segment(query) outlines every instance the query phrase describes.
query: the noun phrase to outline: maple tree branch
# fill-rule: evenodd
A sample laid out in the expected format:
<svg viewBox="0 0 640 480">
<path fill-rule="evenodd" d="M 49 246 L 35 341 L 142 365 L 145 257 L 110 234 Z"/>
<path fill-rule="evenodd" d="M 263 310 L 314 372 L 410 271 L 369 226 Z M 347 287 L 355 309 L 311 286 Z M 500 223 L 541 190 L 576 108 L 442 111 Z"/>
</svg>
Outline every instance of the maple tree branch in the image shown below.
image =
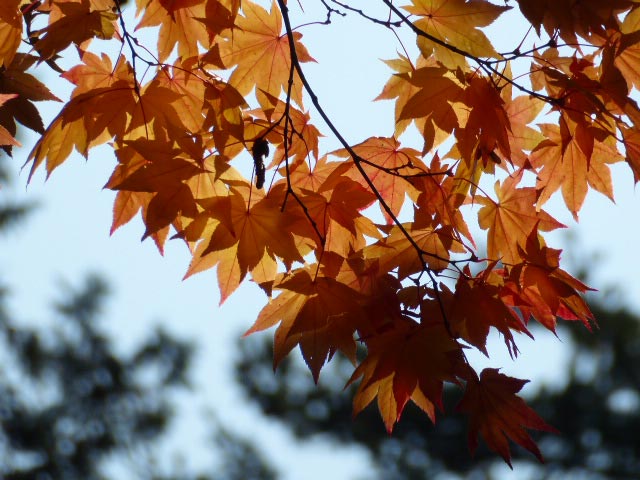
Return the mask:
<svg viewBox="0 0 640 480">
<path fill-rule="evenodd" d="M 365 171 L 361 165 L 367 161 L 356 153 L 329 117 L 320 103 L 318 98 L 307 79 L 299 61 L 294 41 L 293 31 L 288 13 L 288 8 L 284 0 L 278 0 L 278 5 L 282 15 L 286 33 L 287 33 L 292 66 L 298 74 L 305 89 L 309 95 L 314 106 L 336 138 L 352 158 L 357 169 L 377 199 L 384 211 L 398 228 L 409 243 L 416 250 L 423 269 L 424 270 L 432 271 L 423 257 L 426 256 L 449 263 L 458 269 L 457 264 L 475 261 L 475 256 L 461 260 L 452 260 L 424 250 L 419 246 L 411 235 L 393 212 Z"/>
<path fill-rule="evenodd" d="M 134 88 L 137 96 L 140 100 L 140 86 L 138 82 L 137 77 L 136 60 L 139 56 L 137 52 L 132 43 L 131 37 L 126 27 L 123 16 L 123 11 L 122 13 L 120 2 L 116 0 L 115 3 L 117 9 L 119 22 L 122 29 L 123 39 L 123 45 L 125 41 L 129 47 L 132 57 L 132 66 L 134 77 Z M 117 65 L 118 64 L 114 65 L 114 70 Z M 145 123 L 146 126 L 146 120 Z"/>
<path fill-rule="evenodd" d="M 363 10 L 353 7 L 338 0 L 330 0 L 335 4 L 346 10 L 350 11 L 357 14 L 362 17 L 376 24 L 384 26 L 388 28 L 395 27 L 399 27 L 404 23 L 400 20 L 395 22 L 391 22 L 390 19 L 384 20 L 379 19 L 366 14 Z M 344 13 L 343 16 L 347 16 Z"/>
<path fill-rule="evenodd" d="M 335 13 L 336 14 L 342 17 L 346 17 L 346 13 L 340 11 L 332 7 L 328 4 L 326 0 L 320 0 L 324 7 L 326 8 L 327 12 L 327 18 L 326 20 L 327 24 L 331 24 L 331 15 Z"/>
<path fill-rule="evenodd" d="M 295 74 L 296 70 L 294 66 L 293 57 L 289 70 L 289 75 L 286 94 L 285 109 L 283 114 L 286 118 L 284 127 L 283 138 L 284 158 L 285 164 L 287 188 L 281 209 L 281 212 L 284 212 L 289 194 L 293 197 L 300 206 L 315 232 L 318 236 L 320 240 L 322 249 L 320 256 L 324 253 L 324 249 L 326 242 L 326 237 L 321 232 L 315 220 L 311 215 L 307 207 L 294 190 L 291 183 L 289 159 L 289 140 L 287 132 L 291 125 L 290 109 L 291 107 L 291 96 L 294 83 Z M 293 44 L 290 41 L 290 46 Z"/>
<path fill-rule="evenodd" d="M 455 266 L 455 262 L 423 250 L 416 242 L 404 226 L 394 214 L 389 206 L 362 167 L 363 160 L 353 149 L 330 119 L 320 104 L 317 96 L 308 81 L 301 67 L 296 51 L 292 29 L 285 0 L 277 0 L 283 19 L 288 38 L 291 60 L 291 69 L 296 71 L 318 112 L 329 128 L 353 159 L 356 167 L 378 200 L 383 209 L 389 216 L 410 244 L 416 251 L 422 266 L 422 270 L 426 272 L 432 283 L 436 299 L 443 316 L 443 321 L 451 338 L 457 341 L 453 336 L 449 322 L 445 314 L 444 304 L 439 293 L 439 288 L 435 277 L 437 274 L 431 270 L 423 256 L 427 255 L 446 262 Z"/>
<path fill-rule="evenodd" d="M 439 288 L 436 280 L 432 271 L 428 270 L 426 272 L 428 276 L 429 276 L 433 286 L 434 296 L 439 308 L 445 327 L 450 338 L 454 341 L 459 345 L 458 339 L 454 336 L 448 316 L 445 309 L 444 302 L 440 294 Z M 466 356 L 462 348 L 461 351 L 466 361 Z"/>
<path fill-rule="evenodd" d="M 314 106 L 329 128 L 340 143 L 351 156 L 357 169 L 363 177 L 365 181 L 376 197 L 385 211 L 407 239 L 411 245 L 419 254 L 424 268 L 429 268 L 421 257 L 421 253 L 428 253 L 422 251 L 415 241 L 402 224 L 393 213 L 375 186 L 362 167 L 362 159 L 353 149 L 326 113 L 320 103 L 317 96 L 308 81 L 300 64 L 294 42 L 293 32 L 288 12 L 288 8 L 284 0 L 277 0 L 278 5 L 281 12 L 288 37 L 292 65 L 295 69 L 311 99 Z"/>
</svg>

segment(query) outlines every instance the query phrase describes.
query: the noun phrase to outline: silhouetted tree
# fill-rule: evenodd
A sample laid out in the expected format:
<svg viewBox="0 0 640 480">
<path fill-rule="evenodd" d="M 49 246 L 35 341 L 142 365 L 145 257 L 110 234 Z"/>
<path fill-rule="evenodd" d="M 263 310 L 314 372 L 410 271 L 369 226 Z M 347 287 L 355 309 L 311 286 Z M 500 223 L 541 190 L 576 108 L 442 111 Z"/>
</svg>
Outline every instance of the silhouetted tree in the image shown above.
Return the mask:
<svg viewBox="0 0 640 480">
<path fill-rule="evenodd" d="M 167 453 L 160 450 L 157 440 L 166 435 L 177 408 L 170 400 L 170 393 L 177 388 L 189 388 L 188 375 L 194 345 L 174 337 L 162 329 L 158 329 L 140 342 L 134 351 L 124 355 L 114 347 L 114 340 L 100 330 L 100 314 L 108 293 L 107 285 L 99 276 L 90 276 L 78 291 L 69 290 L 55 306 L 52 321 L 37 326 L 17 320 L 7 307 L 8 288 L 0 288 L 0 478 L 4 480 L 116 480 L 123 478 L 109 473 L 109 465 L 133 480 L 219 480 L 272 479 L 276 475 L 250 444 L 216 424 L 210 424 L 214 440 L 210 448 L 222 459 L 215 472 L 192 472 L 180 464 L 160 467 L 156 460 Z M 31 207 L 7 200 L 0 202 L 0 232 L 12 225 L 17 225 Z M 7 178 L 0 163 L 0 176 L 5 184 Z M 3 271 L 3 281 L 11 277 Z"/>
</svg>

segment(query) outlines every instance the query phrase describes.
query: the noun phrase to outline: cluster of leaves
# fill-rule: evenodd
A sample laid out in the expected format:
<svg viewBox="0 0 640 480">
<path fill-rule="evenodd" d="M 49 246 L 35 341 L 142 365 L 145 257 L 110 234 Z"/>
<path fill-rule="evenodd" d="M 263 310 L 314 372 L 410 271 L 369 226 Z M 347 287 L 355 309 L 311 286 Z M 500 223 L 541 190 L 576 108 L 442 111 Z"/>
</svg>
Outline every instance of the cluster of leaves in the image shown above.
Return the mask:
<svg viewBox="0 0 640 480">
<path fill-rule="evenodd" d="M 85 156 L 98 144 L 111 144 L 118 162 L 106 187 L 116 191 L 112 232 L 141 212 L 146 231 L 161 251 L 171 230 L 194 252 L 187 276 L 215 266 L 223 302 L 249 276 L 270 298 L 249 333 L 276 326 L 275 365 L 298 345 L 316 381 L 322 367 L 339 350 L 355 363 L 351 382 L 361 380 L 353 404 L 357 413 L 376 398 L 387 430 L 391 431 L 410 399 L 433 420 L 446 382 L 465 391 L 457 408 L 469 415 L 469 445 L 475 450 L 478 434 L 509 463 L 509 438 L 542 457 L 526 429 L 552 429 L 517 396 L 525 382 L 489 368 L 478 374 L 467 361 L 465 347 L 485 352 L 489 330 L 498 330 L 512 355 L 518 352 L 513 332 L 530 335 L 527 325 L 533 318 L 553 332 L 558 318 L 590 324 L 594 317 L 580 295 L 589 288 L 559 267 L 560 251 L 547 246 L 541 234 L 564 226 L 541 208 L 557 190 L 576 219 L 589 188 L 613 197 L 609 164 L 626 159 L 637 181 L 640 177 L 640 110 L 630 95 L 637 84 L 640 10 L 636 1 L 517 0 L 517 8 L 532 27 L 509 53 L 498 53 L 482 29 L 512 7 L 483 0 L 412 0 L 402 8 L 387 0 L 363 11 L 336 0 L 320 0 L 328 29 L 333 15 L 354 15 L 415 41 L 416 49 L 387 62 L 393 72 L 377 99 L 395 101 L 394 135 L 368 138 L 355 146 L 346 141 L 318 100 L 304 73 L 303 63 L 315 61 L 302 42 L 301 28 L 293 28 L 287 0 L 275 0 L 266 8 L 250 0 L 136 0 L 137 29 L 157 27 L 157 47 L 147 47 L 132 33 L 118 0 L 8 0 L 0 8 L 0 135 L 6 151 L 15 145 L 16 121 L 42 134 L 29 157 L 32 173 L 43 164 L 49 174 L 75 150 Z M 79 53 L 79 63 L 60 74 L 75 87 L 56 119 L 45 129 L 33 101 L 58 99 L 27 70 L 45 64 L 59 71 L 58 59 L 73 45 Z M 477 221 L 486 234 L 487 255 L 480 254 L 461 211 L 469 204 L 479 205 Z M 342 149 L 321 155 L 320 134 L 303 102 L 308 99 Z M 421 151 L 400 141 L 408 129 L 420 134 Z M 255 171 L 256 183 L 236 168 L 247 156 Z M 483 191 L 481 180 L 495 176 L 495 198 Z M 357 341 L 366 346 L 367 356 L 360 362 L 356 357 Z M 120 47 L 117 54 L 108 54 L 110 42 Z M 29 52 L 17 51 L 24 38 Z"/>
<path fill-rule="evenodd" d="M 564 387 L 542 388 L 530 393 L 526 401 L 562 432 L 561 436 L 543 432 L 538 441 L 545 452 L 545 465 L 541 466 L 522 449 L 514 449 L 513 460 L 518 466 L 519 478 L 536 479 L 579 478 L 587 480 L 618 480 L 635 478 L 640 470 L 640 439 L 635 433 L 640 427 L 640 374 L 634 366 L 640 361 L 640 318 L 625 309 L 593 303 L 591 307 L 601 326 L 596 337 L 586 330 L 559 326 L 558 334 L 572 346 L 568 365 L 554 364 L 557 375 L 563 377 Z M 379 424 L 378 414 L 372 405 L 353 420 L 349 399 L 340 393 L 348 376 L 348 362 L 339 356 L 328 367 L 331 376 L 317 386 L 305 378 L 304 364 L 290 357 L 283 361 L 275 375 L 269 376 L 268 360 L 272 350 L 265 337 L 237 343 L 241 354 L 236 363 L 236 376 L 248 399 L 256 404 L 263 413 L 281 422 L 303 441 L 319 435 L 348 447 L 356 446 L 368 450 L 379 478 L 386 480 L 448 478 L 473 478 L 479 480 L 503 479 L 495 454 L 480 446 L 472 460 L 459 448 L 466 438 L 463 415 L 449 415 L 427 430 L 420 422 L 421 412 L 411 405 L 406 408 L 403 417 L 390 437 Z M 459 401 L 460 391 L 452 387 L 444 389 L 444 405 L 452 407 Z"/>
</svg>

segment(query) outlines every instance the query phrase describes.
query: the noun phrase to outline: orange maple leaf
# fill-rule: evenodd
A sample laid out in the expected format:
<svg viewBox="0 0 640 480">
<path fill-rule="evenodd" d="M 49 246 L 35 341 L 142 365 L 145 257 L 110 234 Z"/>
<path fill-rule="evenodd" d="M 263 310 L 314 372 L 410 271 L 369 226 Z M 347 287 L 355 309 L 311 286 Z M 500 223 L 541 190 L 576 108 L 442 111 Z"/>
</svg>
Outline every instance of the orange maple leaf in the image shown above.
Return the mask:
<svg viewBox="0 0 640 480">
<path fill-rule="evenodd" d="M 489 198 L 479 195 L 474 198 L 482 206 L 478 213 L 479 226 L 488 232 L 487 254 L 489 259 L 513 265 L 522 261 L 521 249 L 525 247 L 528 237 L 536 228 L 541 231 L 549 231 L 566 227 L 544 211 L 536 209 L 538 193 L 534 187 L 515 188 L 522 178 L 524 172 L 521 170 L 509 177 L 501 184 L 497 180 L 494 188 L 498 200 L 494 201 Z"/>
<path fill-rule="evenodd" d="M 526 95 L 517 96 L 511 100 L 510 94 L 506 99 L 504 108 L 509 121 L 510 128 L 507 133 L 509 142 L 509 157 L 506 159 L 516 166 L 520 168 L 524 167 L 524 163 L 528 158 L 528 153 L 543 141 L 544 138 L 540 131 L 529 126 L 538 116 L 542 110 L 545 104 L 537 98 Z"/>
<path fill-rule="evenodd" d="M 110 230 L 111 236 L 117 229 L 126 224 L 143 208 L 147 205 L 153 196 L 152 193 L 127 191 L 122 190 L 117 193 L 114 201 L 112 223 Z"/>
<path fill-rule="evenodd" d="M 485 164 L 490 160 L 494 160 L 493 153 L 497 151 L 507 158 L 511 156 L 509 140 L 509 134 L 511 130 L 510 120 L 505 109 L 505 102 L 495 87 L 495 80 L 475 73 L 467 75 L 463 100 L 468 109 L 458 109 L 462 128 L 455 133 L 458 141 L 458 150 L 466 159 L 481 159 Z"/>
<path fill-rule="evenodd" d="M 424 119 L 424 124 L 420 124 L 425 141 L 424 151 L 428 151 L 448 137 L 459 125 L 455 104 L 462 101 L 464 93 L 462 85 L 449 70 L 441 67 L 426 66 L 416 70 L 409 75 L 398 75 L 400 79 L 405 79 L 418 90 L 406 102 L 403 97 L 413 92 L 413 88 L 406 93 L 399 92 L 397 104 L 404 101 L 404 105 L 399 115 L 399 119 Z"/>
<path fill-rule="evenodd" d="M 128 142 L 127 146 L 135 151 L 144 162 L 120 182 L 114 181 L 114 176 L 106 186 L 115 190 L 124 190 L 134 192 L 146 192 L 155 194 L 149 201 L 145 210 L 145 218 L 146 229 L 143 239 L 170 225 L 179 216 L 194 217 L 198 212 L 192 193 L 185 181 L 200 173 L 202 169 L 191 160 L 180 158 L 181 151 L 176 150 L 172 151 L 167 149 L 166 143 L 157 141 L 138 140 L 133 142 Z M 119 149 L 121 156 L 123 149 Z"/>
<path fill-rule="evenodd" d="M 356 347 L 354 335 L 358 325 L 363 321 L 358 292 L 330 277 L 320 276 L 313 272 L 314 266 L 312 265 L 280 277 L 274 288 L 283 291 L 263 308 L 254 324 L 244 335 L 264 330 L 279 324 L 274 337 L 274 369 L 295 346 L 299 345 L 304 359 L 311 370 L 316 382 L 322 367 L 338 350 L 342 351 L 351 361 L 355 362 Z"/>
<path fill-rule="evenodd" d="M 226 29 L 234 28 L 236 18 L 240 9 L 242 0 L 208 0 L 205 4 L 205 17 L 197 19 L 205 24 L 212 40 L 223 31 Z"/>
<path fill-rule="evenodd" d="M 288 36 L 282 33 L 282 17 L 274 1 L 269 12 L 250 0 L 244 0 L 242 6 L 243 15 L 236 18 L 236 27 L 221 35 L 227 40 L 218 46 L 220 52 L 216 52 L 226 68 L 236 66 L 228 81 L 243 95 L 247 95 L 256 87 L 278 98 L 283 90 L 287 91 L 291 62 Z M 303 62 L 315 61 L 300 42 L 302 34 L 294 31 L 294 38 L 298 61 Z M 302 107 L 302 84 L 296 75 L 291 91 L 291 99 Z M 205 55 L 205 60 L 212 57 Z"/>
<path fill-rule="evenodd" d="M 509 439 L 533 453 L 543 463 L 542 454 L 525 429 L 534 429 L 557 433 L 557 430 L 549 425 L 532 410 L 521 398 L 516 395 L 528 381 L 515 378 L 499 373 L 498 369 L 488 368 L 481 372 L 480 378 L 468 378 L 464 396 L 456 409 L 469 415 L 469 426 L 468 439 L 469 447 L 472 453 L 476 450 L 478 443 L 477 437 L 479 433 L 490 448 L 500 454 L 508 465 L 512 468 L 510 456 Z"/>
<path fill-rule="evenodd" d="M 0 5 L 0 67 L 7 67 L 11 64 L 21 42 L 23 24 L 21 16 L 19 13 L 19 7 L 22 0 L 4 0 Z"/>
<path fill-rule="evenodd" d="M 613 63 L 623 76 L 627 84 L 628 88 L 635 87 L 637 90 L 640 86 L 640 43 L 638 37 L 638 30 L 640 18 L 640 13 L 637 8 L 628 13 L 620 27 L 620 33 L 614 30 L 611 36 L 608 40 L 612 48 L 615 52 Z"/>
<path fill-rule="evenodd" d="M 366 359 L 357 367 L 347 384 L 351 384 L 361 377 L 362 379 L 354 399 L 354 416 L 362 411 L 374 398 L 378 397 L 378 407 L 388 432 L 392 431 L 395 424 L 400 418 L 407 403 L 410 399 L 420 407 L 435 424 L 435 406 L 442 410 L 442 397 L 443 382 L 457 382 L 456 375 L 463 360 L 461 348 L 449 335 L 442 323 L 427 322 L 420 324 L 403 317 L 393 324 L 392 329 L 366 341 L 368 351 Z"/>
<path fill-rule="evenodd" d="M 322 135 L 316 127 L 310 122 L 311 118 L 308 112 L 301 111 L 291 105 L 287 106 L 285 102 L 266 92 L 259 90 L 256 94 L 262 108 L 250 111 L 253 121 L 251 133 L 245 136 L 245 141 L 252 141 L 259 138 L 266 138 L 272 144 L 278 145 L 268 169 L 286 163 L 285 156 L 289 159 L 290 168 L 296 168 L 296 164 L 302 162 L 306 159 L 318 158 L 319 140 Z M 285 138 L 285 118 L 289 135 Z M 263 124 L 264 128 L 259 127 Z"/>
<path fill-rule="evenodd" d="M 365 248 L 363 252 L 366 258 L 377 259 L 381 268 L 385 271 L 397 270 L 398 278 L 403 279 L 413 274 L 424 271 L 425 266 L 435 271 L 441 271 L 449 267 L 450 251 L 460 252 L 465 250 L 455 241 L 450 227 L 437 227 L 432 224 L 407 223 L 403 224 L 404 232 L 397 226 L 393 226 L 385 237 L 377 242 Z M 406 236 L 411 236 L 413 243 Z"/>
<path fill-rule="evenodd" d="M 414 119 L 410 118 L 403 118 L 402 113 L 410 99 L 418 92 L 421 87 L 416 85 L 410 81 L 415 70 L 424 67 L 437 67 L 436 61 L 432 57 L 425 59 L 422 55 L 418 58 L 417 67 L 406 57 L 401 54 L 399 59 L 383 61 L 395 72 L 385 85 L 381 93 L 374 100 L 396 99 L 395 110 L 395 136 L 399 137 Z M 416 120 L 419 130 L 425 130 L 421 126 L 424 121 Z"/>
<path fill-rule="evenodd" d="M 559 267 L 560 250 L 550 248 L 545 246 L 534 230 L 527 240 L 526 249 L 521 256 L 527 260 L 509 270 L 509 277 L 511 281 L 506 283 L 506 287 L 512 291 L 513 295 L 511 301 L 522 313 L 526 322 L 531 316 L 551 331 L 555 332 L 556 321 L 558 317 L 568 320 L 581 321 L 589 330 L 594 317 L 585 300 L 579 295 L 591 289 L 570 275 Z"/>
<path fill-rule="evenodd" d="M 442 164 L 437 152 L 431 160 L 428 175 L 413 177 L 411 181 L 418 193 L 418 197 L 413 199 L 418 208 L 414 215 L 415 218 L 433 217 L 434 222 L 443 226 L 451 226 L 456 239 L 462 244 L 462 235 L 474 243 L 466 223 L 459 208 L 464 204 L 465 196 L 455 192 L 456 180 L 450 176 L 450 169 Z"/>
<path fill-rule="evenodd" d="M 523 333 L 533 338 L 523 322 L 513 308 L 507 303 L 508 295 L 504 290 L 504 279 L 500 272 L 493 270 L 493 263 L 485 270 L 472 277 L 467 267 L 456 283 L 455 292 L 451 293 L 445 286 L 441 296 L 453 334 L 458 336 L 477 348 L 488 357 L 486 345 L 488 334 L 492 327 L 500 332 L 511 356 L 516 357 L 518 350 L 512 332 Z M 432 316 L 442 317 L 439 313 L 439 307 L 434 299 L 430 308 Z"/>
<path fill-rule="evenodd" d="M 209 36 L 205 25 L 199 20 L 207 15 L 205 2 L 198 0 L 137 0 L 137 15 L 143 14 L 135 30 L 147 27 L 160 26 L 160 31 L 158 37 L 157 49 L 159 61 L 163 62 L 170 56 L 176 45 L 178 46 L 178 56 L 184 59 L 196 56 L 200 53 L 198 45 L 209 47 Z"/>
<path fill-rule="evenodd" d="M 223 206 L 214 203 L 208 210 L 209 214 L 220 222 L 210 239 L 205 239 L 207 246 L 201 256 L 212 254 L 216 259 L 218 280 L 221 293 L 221 304 L 238 287 L 249 271 L 253 279 L 270 294 L 277 271 L 276 258 L 290 265 L 295 261 L 303 262 L 290 227 L 298 220 L 297 216 L 291 213 L 285 215 L 281 210 L 285 193 L 283 189 L 271 189 L 268 195 L 262 195 L 243 182 L 231 188 Z"/>
<path fill-rule="evenodd" d="M 121 57 L 118 61 L 117 68 L 113 69 L 111 63 L 105 54 L 102 58 L 102 62 L 97 61 L 97 56 L 86 52 L 82 57 L 88 61 L 69 72 L 69 80 L 78 82 L 69 101 L 55 118 L 31 151 L 28 162 L 33 162 L 29 176 L 30 180 L 39 165 L 46 161 L 46 167 L 48 175 L 68 158 L 74 148 L 86 157 L 90 147 L 107 142 L 116 135 L 122 135 L 130 121 L 128 113 L 133 111 L 136 104 L 135 83 L 132 66 Z"/>
<path fill-rule="evenodd" d="M 419 152 L 410 148 L 401 148 L 400 143 L 396 138 L 372 137 L 359 144 L 352 147 L 353 152 L 357 155 L 357 162 L 360 163 L 365 173 L 389 207 L 393 215 L 397 217 L 404 203 L 406 194 L 413 188 L 407 177 L 427 173 L 427 168 L 419 157 Z M 346 175 L 360 183 L 366 189 L 369 185 L 354 165 Z M 350 153 L 344 148 L 331 153 L 339 157 L 349 157 Z M 394 223 L 392 219 L 381 206 L 382 211 L 388 224 Z"/>
<path fill-rule="evenodd" d="M 613 200 L 613 188 L 608 163 L 619 162 L 622 158 L 611 145 L 611 140 L 599 141 L 600 131 L 582 123 L 575 123 L 561 115 L 559 126 L 544 123 L 541 127 L 546 139 L 535 148 L 530 157 L 532 165 L 538 170 L 538 180 L 536 188 L 541 191 L 538 200 L 538 208 L 544 204 L 556 190 L 561 189 L 563 198 L 566 205 L 576 219 L 583 203 L 590 185 Z"/>
<path fill-rule="evenodd" d="M 379 237 L 379 232 L 371 220 L 359 213 L 365 208 L 371 204 L 375 198 L 372 193 L 350 178 L 342 176 L 336 176 L 324 182 L 323 186 L 316 192 L 308 190 L 301 190 L 300 199 L 306 210 L 305 215 L 300 207 L 287 207 L 288 211 L 297 213 L 296 231 L 314 240 L 323 250 L 335 253 L 344 258 L 349 257 L 353 252 L 362 249 L 366 244 L 365 235 L 374 238 Z M 310 219 L 317 230 L 316 234 L 311 229 Z"/>
<path fill-rule="evenodd" d="M 51 2 L 50 24 L 42 31 L 44 35 L 35 43 L 34 48 L 39 54 L 42 60 L 48 60 L 72 44 L 79 46 L 85 42 L 94 38 L 109 39 L 115 34 L 115 23 L 118 17 L 112 10 L 113 5 L 108 5 L 107 1 L 102 5 L 93 3 L 89 0 L 79 0 L 75 2 Z"/>
<path fill-rule="evenodd" d="M 494 22 L 499 15 L 510 8 L 492 4 L 484 0 L 412 0 L 412 5 L 403 7 L 412 14 L 422 17 L 413 24 L 440 42 L 436 42 L 424 37 L 418 37 L 418 45 L 424 57 L 429 57 L 433 51 L 438 60 L 448 68 L 454 70 L 458 67 L 466 67 L 466 59 L 459 54 L 447 48 L 444 44 L 453 45 L 458 49 L 478 57 L 499 57 L 488 38 L 478 27 L 484 27 Z"/>
</svg>

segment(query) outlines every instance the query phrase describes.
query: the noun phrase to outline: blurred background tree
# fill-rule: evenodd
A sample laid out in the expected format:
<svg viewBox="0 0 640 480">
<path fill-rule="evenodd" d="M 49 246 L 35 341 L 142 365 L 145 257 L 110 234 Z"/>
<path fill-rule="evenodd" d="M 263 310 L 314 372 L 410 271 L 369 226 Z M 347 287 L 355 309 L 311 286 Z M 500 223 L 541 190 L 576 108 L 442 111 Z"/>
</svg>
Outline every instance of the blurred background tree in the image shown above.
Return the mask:
<svg viewBox="0 0 640 480">
<path fill-rule="evenodd" d="M 176 480 L 234 480 L 275 478 L 274 472 L 251 445 L 210 420 L 213 440 L 211 447 L 221 461 L 214 472 L 193 472 L 186 466 L 190 463 L 187 457 L 168 468 L 160 465 L 159 458 L 168 456 L 159 441 L 169 433 L 176 406 L 171 399 L 171 392 L 190 389 L 188 377 L 193 345 L 175 338 L 160 328 L 141 341 L 135 351 L 125 355 L 116 348 L 113 340 L 100 330 L 101 309 L 108 296 L 108 285 L 98 276 L 89 276 L 79 290 L 68 289 L 54 307 L 51 318 L 44 322 L 22 322 L 8 311 L 7 302 L 10 291 L 7 287 L 0 288 L 0 444 L 0 478 L 7 480 L 101 480 L 105 479 Z M 3 199 L 0 203 L 0 233 L 11 227 L 16 228 L 33 207 Z M 0 162 L 0 182 L 5 185 L 9 180 Z M 111 466 L 118 474 L 109 473 Z M 189 452 L 179 452 L 184 458 Z"/>
</svg>

